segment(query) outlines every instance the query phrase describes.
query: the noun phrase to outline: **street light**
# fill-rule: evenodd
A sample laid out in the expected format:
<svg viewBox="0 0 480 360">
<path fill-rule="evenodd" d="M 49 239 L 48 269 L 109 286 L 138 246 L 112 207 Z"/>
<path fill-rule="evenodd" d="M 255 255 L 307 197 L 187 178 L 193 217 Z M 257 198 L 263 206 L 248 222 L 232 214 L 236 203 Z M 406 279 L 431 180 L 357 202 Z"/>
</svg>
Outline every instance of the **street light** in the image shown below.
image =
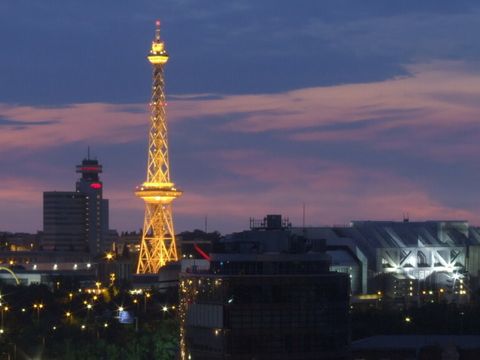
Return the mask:
<svg viewBox="0 0 480 360">
<path fill-rule="evenodd" d="M 145 292 L 144 295 L 144 310 L 145 314 L 147 310 L 147 299 L 151 297 L 151 294 L 147 292 Z"/>
<path fill-rule="evenodd" d="M 33 304 L 34 309 L 36 309 L 37 313 L 37 322 L 39 322 L 39 318 L 40 310 L 43 309 L 44 305 L 42 303 L 36 304 L 37 303 Z"/>
<path fill-rule="evenodd" d="M 93 307 L 92 304 L 88 303 L 86 304 L 87 312 L 87 322 L 88 320 L 89 318 L 90 320 L 90 312 Z"/>
<path fill-rule="evenodd" d="M 8 306 L 1 306 L 1 327 L 3 330 L 4 324 L 4 311 L 8 311 L 9 310 Z"/>
</svg>

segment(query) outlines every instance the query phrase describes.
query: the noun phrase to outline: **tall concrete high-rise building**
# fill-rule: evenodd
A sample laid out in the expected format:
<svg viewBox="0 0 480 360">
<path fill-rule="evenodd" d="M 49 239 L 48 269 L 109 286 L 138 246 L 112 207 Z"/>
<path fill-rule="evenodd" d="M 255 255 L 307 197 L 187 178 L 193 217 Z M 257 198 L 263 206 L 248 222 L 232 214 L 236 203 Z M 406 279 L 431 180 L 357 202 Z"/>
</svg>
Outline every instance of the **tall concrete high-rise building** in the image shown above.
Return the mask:
<svg viewBox="0 0 480 360">
<path fill-rule="evenodd" d="M 103 253 L 106 249 L 106 242 L 109 226 L 108 216 L 109 205 L 108 200 L 103 198 L 103 183 L 99 180 L 99 175 L 102 171 L 102 167 L 97 160 L 88 158 L 82 161 L 81 165 L 77 166 L 76 172 L 81 174 L 81 178 L 76 183 L 76 191 L 85 195 L 85 230 L 89 251 L 93 254 Z"/>
<path fill-rule="evenodd" d="M 153 83 L 152 88 L 150 124 L 148 152 L 147 179 L 134 193 L 145 201 L 145 216 L 137 270 L 137 274 L 157 274 L 160 268 L 170 262 L 178 260 L 171 205 L 173 201 L 183 193 L 176 188 L 170 178 L 170 169 L 168 145 L 168 137 L 166 111 L 166 102 L 164 86 L 164 67 L 169 58 L 164 43 L 160 37 L 160 22 L 157 20 L 155 37 L 152 43 L 151 49 L 147 57 L 153 68 Z"/>
<path fill-rule="evenodd" d="M 43 210 L 44 214 L 44 232 L 41 244 L 43 250 L 87 252 L 93 257 L 103 253 L 108 247 L 108 231 L 109 227 L 108 200 L 103 198 L 103 184 L 100 180 L 99 175 L 102 171 L 102 167 L 97 161 L 89 157 L 76 167 L 76 172 L 82 175 L 76 183 L 76 191 L 54 191 L 44 192 Z"/>
</svg>

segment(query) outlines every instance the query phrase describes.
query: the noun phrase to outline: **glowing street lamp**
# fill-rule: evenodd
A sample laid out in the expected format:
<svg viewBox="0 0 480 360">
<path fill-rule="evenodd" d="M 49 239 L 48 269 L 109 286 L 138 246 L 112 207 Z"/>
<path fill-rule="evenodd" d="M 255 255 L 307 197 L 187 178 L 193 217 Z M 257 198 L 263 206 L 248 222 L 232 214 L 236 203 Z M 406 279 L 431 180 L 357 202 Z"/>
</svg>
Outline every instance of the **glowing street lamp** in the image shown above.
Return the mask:
<svg viewBox="0 0 480 360">
<path fill-rule="evenodd" d="M 93 305 L 89 303 L 86 304 L 87 312 L 87 319 L 91 318 L 90 317 L 90 313 L 93 307 Z"/>
<path fill-rule="evenodd" d="M 33 308 L 36 309 L 37 315 L 37 322 L 39 322 L 39 318 L 40 310 L 41 310 L 45 307 L 44 306 L 42 303 L 36 304 L 37 303 L 33 304 Z"/>
<path fill-rule="evenodd" d="M 146 314 L 147 310 L 147 298 L 148 300 L 151 296 L 151 294 L 147 292 L 145 292 L 144 295 L 144 311 Z"/>
<path fill-rule="evenodd" d="M 1 306 L 1 327 L 3 330 L 4 324 L 4 312 L 8 311 L 9 309 L 9 307 L 7 306 Z"/>
</svg>

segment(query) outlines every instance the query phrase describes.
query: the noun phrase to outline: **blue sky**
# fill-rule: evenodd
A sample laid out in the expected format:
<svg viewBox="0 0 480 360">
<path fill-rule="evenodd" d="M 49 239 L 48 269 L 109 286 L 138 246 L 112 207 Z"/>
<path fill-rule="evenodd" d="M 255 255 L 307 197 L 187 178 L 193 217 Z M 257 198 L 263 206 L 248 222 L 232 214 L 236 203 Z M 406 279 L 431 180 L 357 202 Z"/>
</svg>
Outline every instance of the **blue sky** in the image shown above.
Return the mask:
<svg viewBox="0 0 480 360">
<path fill-rule="evenodd" d="M 0 3 L 0 40 L 3 49 L 0 59 L 0 160 L 2 188 L 0 192 L 0 230 L 33 231 L 42 229 L 42 191 L 74 189 L 74 167 L 85 156 L 88 145 L 104 166 L 105 195 L 111 199 L 111 226 L 120 230 L 140 229 L 144 205 L 133 196 L 133 188 L 144 180 L 145 173 L 151 69 L 145 58 L 153 35 L 155 18 L 162 20 L 162 35 L 171 57 L 166 70 L 173 181 L 186 192 L 174 205 L 177 230 L 201 228 L 207 214 L 210 228 L 226 232 L 246 228 L 249 217 L 261 217 L 266 213 L 282 213 L 300 224 L 303 202 L 307 209 L 307 223 L 313 225 L 346 223 L 353 219 L 399 219 L 406 212 L 414 219 L 465 219 L 480 225 L 478 186 L 480 179 L 478 162 L 479 146 L 480 47 L 476 36 L 480 31 L 480 5 L 473 1 L 307 1 L 295 2 L 279 0 L 229 2 L 217 1 L 44 1 L 8 0 Z"/>
</svg>

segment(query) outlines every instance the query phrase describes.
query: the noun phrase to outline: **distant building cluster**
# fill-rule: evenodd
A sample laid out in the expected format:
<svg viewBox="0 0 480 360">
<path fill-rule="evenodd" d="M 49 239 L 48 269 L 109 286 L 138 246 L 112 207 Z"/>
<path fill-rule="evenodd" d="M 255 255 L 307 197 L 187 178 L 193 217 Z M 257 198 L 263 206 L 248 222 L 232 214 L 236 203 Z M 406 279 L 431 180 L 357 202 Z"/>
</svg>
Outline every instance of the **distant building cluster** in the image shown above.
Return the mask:
<svg viewBox="0 0 480 360">
<path fill-rule="evenodd" d="M 351 277 L 352 295 L 360 295 L 356 299 L 366 299 L 362 294 L 373 294 L 380 298 L 393 300 L 402 303 L 411 303 L 444 301 L 465 303 L 469 301 L 471 293 L 479 287 L 480 256 L 480 229 L 469 225 L 468 221 L 431 221 L 413 222 L 406 220 L 398 222 L 388 221 L 354 221 L 348 226 L 293 228 L 292 231 L 312 239 L 326 239 L 328 252 L 332 257 L 332 269 L 348 273 Z"/>
<path fill-rule="evenodd" d="M 103 184 L 99 176 L 102 171 L 102 167 L 97 160 L 89 157 L 76 167 L 76 172 L 81 175 L 76 184 L 75 191 L 48 191 L 43 193 L 43 231 L 34 234 L 0 232 L 0 266 L 7 267 L 15 272 L 16 279 L 7 272 L 0 272 L 0 279 L 5 282 L 13 283 L 17 282 L 26 285 L 37 283 L 52 285 L 60 278 L 74 278 L 78 281 L 92 282 L 100 278 L 110 281 L 112 277 L 118 280 L 130 279 L 135 258 L 129 256 L 129 245 L 139 244 L 139 234 L 118 236 L 117 231 L 109 229 L 109 201 L 103 198 Z M 116 247 L 118 242 L 124 242 L 126 246 Z"/>
<path fill-rule="evenodd" d="M 278 215 L 267 215 L 263 220 L 250 220 L 250 230 L 221 237 L 197 231 L 180 236 L 182 253 L 182 270 L 180 274 L 181 359 L 251 358 L 300 359 L 346 359 L 353 354 L 355 359 L 382 358 L 389 352 L 422 353 L 449 351 L 442 348 L 431 349 L 428 342 L 412 341 L 405 350 L 391 344 L 383 345 L 355 342 L 350 348 L 348 311 L 356 306 L 372 307 L 381 304 L 389 304 L 406 310 L 411 306 L 439 302 L 468 304 L 479 286 L 480 246 L 480 230 L 464 221 L 354 221 L 346 226 L 314 227 L 293 227 L 288 220 Z"/>
</svg>

